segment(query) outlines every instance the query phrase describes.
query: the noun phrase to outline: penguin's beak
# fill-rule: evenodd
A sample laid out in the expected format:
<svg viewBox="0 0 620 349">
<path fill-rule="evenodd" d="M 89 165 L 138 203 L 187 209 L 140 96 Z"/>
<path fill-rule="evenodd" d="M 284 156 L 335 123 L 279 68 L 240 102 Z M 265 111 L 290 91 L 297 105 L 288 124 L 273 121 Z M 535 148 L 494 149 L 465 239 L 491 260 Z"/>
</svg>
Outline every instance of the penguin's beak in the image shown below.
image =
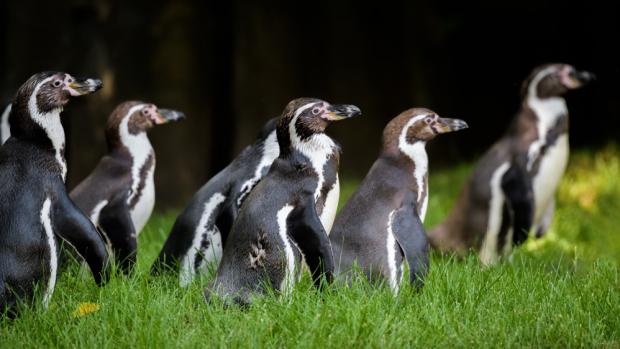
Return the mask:
<svg viewBox="0 0 620 349">
<path fill-rule="evenodd" d="M 462 120 L 458 119 L 443 118 L 439 117 L 436 122 L 432 127 L 436 133 L 441 134 L 445 133 L 452 132 L 468 128 L 468 126 L 466 122 Z"/>
<path fill-rule="evenodd" d="M 69 92 L 71 96 L 80 96 L 92 93 L 102 88 L 103 84 L 101 80 L 97 79 L 93 79 L 87 78 L 89 79 L 75 79 L 71 82 L 66 85 L 65 89 Z"/>
<path fill-rule="evenodd" d="M 185 118 L 185 114 L 182 112 L 174 110 L 168 109 L 158 109 L 154 122 L 159 125 L 160 124 L 165 124 L 165 123 L 177 121 Z"/>
<path fill-rule="evenodd" d="M 591 82 L 596 78 L 594 74 L 586 71 L 578 71 L 574 68 L 570 68 L 567 72 L 562 72 L 561 76 L 562 82 L 567 88 L 572 89 L 576 89 L 581 87 Z"/>
<path fill-rule="evenodd" d="M 349 118 L 356 116 L 361 115 L 361 110 L 357 106 L 353 105 L 342 104 L 340 105 L 331 105 L 327 108 L 327 112 L 323 114 L 325 119 L 332 121 L 337 121 Z"/>
</svg>

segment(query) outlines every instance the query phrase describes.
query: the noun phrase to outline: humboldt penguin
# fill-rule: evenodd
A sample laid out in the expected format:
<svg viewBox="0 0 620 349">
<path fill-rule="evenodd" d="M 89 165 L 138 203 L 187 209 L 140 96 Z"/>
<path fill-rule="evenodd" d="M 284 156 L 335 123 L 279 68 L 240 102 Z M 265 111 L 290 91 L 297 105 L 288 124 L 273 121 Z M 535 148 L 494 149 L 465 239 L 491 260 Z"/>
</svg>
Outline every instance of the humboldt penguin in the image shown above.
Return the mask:
<svg viewBox="0 0 620 349">
<path fill-rule="evenodd" d="M 331 122 L 348 118 L 361 114 L 360 109 L 352 105 L 333 105 L 318 99 L 300 98 L 289 102 L 278 121 L 276 132 L 279 148 L 279 154 L 264 177 L 248 195 L 242 205 L 230 231 L 215 278 L 204 294 L 208 301 L 213 292 L 227 300 L 231 299 L 240 304 L 250 304 L 253 294 L 264 293 L 269 286 L 285 294 L 290 292 L 301 270 L 302 256 L 312 273 L 315 285 L 320 286 L 323 274 L 328 282 L 333 278 L 334 261 L 327 231 L 319 217 L 320 208 L 325 206 L 325 202 L 321 202 L 321 193 L 329 191 L 333 186 L 328 184 L 326 178 L 336 178 L 339 161 L 339 146 L 323 132 Z"/>
<path fill-rule="evenodd" d="M 189 204 L 177 218 L 158 258 L 152 266 L 152 274 L 157 275 L 167 269 L 174 270 L 180 270 L 179 280 L 182 287 L 187 286 L 196 274 L 207 271 L 208 267 L 212 266 L 217 267 L 222 253 L 222 249 L 234 220 L 242 203 L 249 193 L 267 172 L 275 158 L 279 155 L 279 148 L 275 131 L 277 118 L 271 118 L 262 128 L 255 143 L 246 147 L 229 165 L 212 178 L 194 195 Z"/>
<path fill-rule="evenodd" d="M 403 279 L 405 261 L 409 267 L 409 282 L 417 286 L 421 286 L 428 269 L 428 241 L 422 224 L 425 218 L 429 194 L 428 185 L 428 157 L 425 149 L 426 143 L 440 134 L 468 128 L 463 120 L 442 118 L 432 111 L 424 108 L 414 108 L 405 111 L 389 122 L 383 132 L 383 143 L 381 153 L 358 188 L 344 206 L 336 218 L 330 238 L 333 249 L 337 274 L 346 278 L 355 264 L 362 270 L 367 278 L 372 281 L 387 281 L 394 292 L 398 291 Z"/>
<path fill-rule="evenodd" d="M 101 286 L 107 279 L 107 274 L 104 270 L 108 257 L 104 243 L 94 226 L 68 196 L 65 186 L 67 167 L 64 155 L 65 145 L 65 134 L 59 115 L 72 97 L 89 94 L 101 88 L 101 81 L 94 79 L 78 79 L 66 73 L 56 72 L 44 72 L 33 75 L 19 88 L 13 101 L 9 117 L 12 135 L 0 149 L 0 312 L 16 313 L 15 304 L 21 301 L 30 302 L 35 294 L 34 290 L 38 283 L 43 291 L 42 301 L 46 307 L 49 303 L 55 287 L 58 264 L 58 247 L 61 240 L 73 246 L 89 266 L 97 284 Z"/>
<path fill-rule="evenodd" d="M 184 118 L 184 114 L 175 110 L 160 109 L 154 104 L 136 101 L 129 101 L 118 105 L 111 114 L 107 122 L 106 137 L 108 152 L 101 159 L 91 174 L 87 177 L 72 190 L 70 195 L 80 209 L 86 213 L 94 224 L 98 226 L 110 250 L 114 252 L 114 257 L 124 272 L 129 272 L 136 262 L 137 238 L 152 213 L 155 203 L 154 173 L 155 169 L 155 153 L 146 133 L 154 126 L 163 124 Z"/>
<path fill-rule="evenodd" d="M 171 232 L 158 258 L 152 268 L 152 274 L 157 275 L 164 269 L 180 269 L 180 284 L 183 288 L 188 285 L 196 274 L 206 272 L 210 266 L 217 268 L 230 228 L 238 213 L 239 208 L 249 193 L 268 171 L 273 161 L 280 154 L 276 133 L 277 118 L 272 118 L 264 125 L 255 143 L 247 147 L 224 169 L 210 180 L 195 194 L 190 203 L 176 220 Z M 339 195 L 339 181 L 337 172 L 326 174 L 323 184 L 325 189 L 320 192 L 316 202 L 316 207 L 320 219 L 328 234 L 335 218 Z"/>
<path fill-rule="evenodd" d="M 593 74 L 583 71 L 579 71 L 567 64 L 550 64 L 536 67 L 523 83 L 521 108 L 506 133 L 479 161 L 448 218 L 428 233 L 431 245 L 441 251 L 462 254 L 469 249 L 477 250 L 482 264 L 491 264 L 497 262 L 501 256 L 509 254 L 513 247 L 524 242 L 530 234 L 540 238 L 549 228 L 555 208 L 555 193 L 565 170 L 569 155 L 568 131 L 569 127 L 568 109 L 563 96 L 570 90 L 578 89 L 593 79 Z"/>
</svg>

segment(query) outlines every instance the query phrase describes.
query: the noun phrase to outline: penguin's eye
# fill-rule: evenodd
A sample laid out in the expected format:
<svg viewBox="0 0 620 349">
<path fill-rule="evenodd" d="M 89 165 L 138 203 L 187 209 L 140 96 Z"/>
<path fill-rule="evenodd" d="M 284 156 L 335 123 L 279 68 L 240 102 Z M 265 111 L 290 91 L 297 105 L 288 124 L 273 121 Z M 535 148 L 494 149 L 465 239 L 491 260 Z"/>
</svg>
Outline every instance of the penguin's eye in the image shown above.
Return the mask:
<svg viewBox="0 0 620 349">
<path fill-rule="evenodd" d="M 148 115 L 148 110 L 146 109 L 144 109 L 141 111 L 142 115 L 146 115 L 144 116 Z"/>
<path fill-rule="evenodd" d="M 427 125 L 429 125 L 435 120 L 431 117 L 426 117 L 424 120 Z"/>
<path fill-rule="evenodd" d="M 52 87 L 60 87 L 62 85 L 62 81 L 60 80 L 55 80 L 52 85 L 54 86 Z"/>
<path fill-rule="evenodd" d="M 314 115 L 318 115 L 320 112 L 320 108 L 316 107 L 312 109 L 312 114 Z"/>
</svg>

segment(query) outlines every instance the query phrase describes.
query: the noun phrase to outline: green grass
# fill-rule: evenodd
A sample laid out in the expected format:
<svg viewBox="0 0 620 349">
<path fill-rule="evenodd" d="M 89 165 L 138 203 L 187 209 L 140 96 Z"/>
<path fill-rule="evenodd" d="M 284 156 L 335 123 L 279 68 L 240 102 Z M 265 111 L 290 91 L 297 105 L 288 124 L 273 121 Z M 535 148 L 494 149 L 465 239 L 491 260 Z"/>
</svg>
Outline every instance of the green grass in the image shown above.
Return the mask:
<svg viewBox="0 0 620 349">
<path fill-rule="evenodd" d="M 550 234 L 541 241 L 530 241 L 516 251 L 511 261 L 489 268 L 481 268 L 473 255 L 462 261 L 434 256 L 425 288 L 419 293 L 406 286 L 396 298 L 387 288 L 373 288 L 361 280 L 349 288 L 330 287 L 322 293 L 315 291 L 308 277 L 304 277 L 290 298 L 271 296 L 261 298 L 248 310 L 204 304 L 202 292 L 209 278 L 198 280 L 185 290 L 177 288 L 177 277 L 150 278 L 147 273 L 175 217 L 171 214 L 161 214 L 154 217 L 140 237 L 138 272 L 130 278 L 114 277 L 105 288 L 97 288 L 88 273 L 75 265 L 60 277 L 49 310 L 36 306 L 23 312 L 16 320 L 0 320 L 0 348 L 43 347 L 94 347 L 98 348 L 161 347 L 384 347 L 620 347 L 620 279 L 618 267 L 620 258 L 620 149 L 610 146 L 597 152 L 583 152 L 572 155 L 569 171 L 560 188 L 557 214 Z M 469 164 L 431 174 L 428 226 L 435 224 L 448 212 L 471 168 Z M 100 310 L 83 316 L 72 315 L 82 302 L 95 302 Z M 343 201 L 355 189 L 355 181 L 347 181 L 343 187 Z"/>
</svg>

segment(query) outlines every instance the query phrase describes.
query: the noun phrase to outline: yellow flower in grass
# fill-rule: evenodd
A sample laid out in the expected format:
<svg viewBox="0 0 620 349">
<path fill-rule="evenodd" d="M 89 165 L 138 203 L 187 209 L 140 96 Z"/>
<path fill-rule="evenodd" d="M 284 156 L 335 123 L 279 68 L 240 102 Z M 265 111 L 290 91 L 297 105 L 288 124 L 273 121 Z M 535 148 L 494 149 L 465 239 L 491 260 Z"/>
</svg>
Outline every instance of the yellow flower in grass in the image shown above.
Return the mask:
<svg viewBox="0 0 620 349">
<path fill-rule="evenodd" d="M 84 302 L 79 304 L 76 310 L 72 313 L 72 317 L 75 318 L 81 317 L 90 313 L 97 312 L 100 308 L 99 304 L 87 302 Z"/>
</svg>

